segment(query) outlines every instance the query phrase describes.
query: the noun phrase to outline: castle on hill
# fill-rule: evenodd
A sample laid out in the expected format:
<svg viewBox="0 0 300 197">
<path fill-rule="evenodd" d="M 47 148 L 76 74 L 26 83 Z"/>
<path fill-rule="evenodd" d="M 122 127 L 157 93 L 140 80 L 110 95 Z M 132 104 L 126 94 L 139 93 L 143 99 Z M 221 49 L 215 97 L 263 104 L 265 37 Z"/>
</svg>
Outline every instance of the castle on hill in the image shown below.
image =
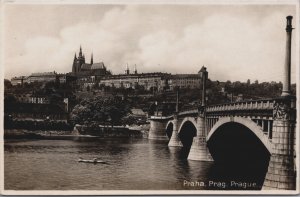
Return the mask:
<svg viewBox="0 0 300 197">
<path fill-rule="evenodd" d="M 135 64 L 134 70 L 130 71 L 128 64 L 127 64 L 123 74 L 112 75 L 112 74 L 106 67 L 103 62 L 94 63 L 93 58 L 93 54 L 91 54 L 91 58 L 89 63 L 87 62 L 81 46 L 80 47 L 78 55 L 75 53 L 72 65 L 72 71 L 65 74 L 57 74 L 56 72 L 34 73 L 29 76 L 14 77 L 11 81 L 13 85 L 23 84 L 24 83 L 41 82 L 43 83 L 58 80 L 62 83 L 74 83 L 83 89 L 89 89 L 96 85 L 100 87 L 123 88 L 134 88 L 132 89 L 140 88 L 151 91 L 154 90 L 158 91 L 167 90 L 173 90 L 177 87 L 182 88 L 189 88 L 191 89 L 200 88 L 201 74 L 200 76 L 201 71 L 196 74 L 174 74 L 158 72 L 142 73 L 138 73 Z"/>
<path fill-rule="evenodd" d="M 95 76 L 99 77 L 109 75 L 111 75 L 111 73 L 112 72 L 108 71 L 103 62 L 95 63 L 93 61 L 93 54 L 91 54 L 91 58 L 90 63 L 87 63 L 85 57 L 85 55 L 83 54 L 81 46 L 80 45 L 80 50 L 77 58 L 76 52 L 75 54 L 72 67 L 72 74 L 73 74 L 78 77 L 91 76 Z"/>
</svg>

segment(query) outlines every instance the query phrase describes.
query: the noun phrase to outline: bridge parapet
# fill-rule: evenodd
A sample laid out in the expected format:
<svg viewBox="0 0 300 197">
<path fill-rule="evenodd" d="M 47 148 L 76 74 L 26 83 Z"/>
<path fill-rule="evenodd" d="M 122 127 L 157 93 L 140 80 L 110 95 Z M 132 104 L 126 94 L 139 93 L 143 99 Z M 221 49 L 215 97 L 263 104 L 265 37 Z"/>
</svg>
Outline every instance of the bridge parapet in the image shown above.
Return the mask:
<svg viewBox="0 0 300 197">
<path fill-rule="evenodd" d="M 196 114 L 198 113 L 198 109 L 194 109 L 196 108 L 185 111 L 180 112 L 177 114 L 181 116 L 182 115 Z"/>
<path fill-rule="evenodd" d="M 198 110 L 199 109 L 195 108 L 190 110 L 180 112 L 176 115 L 180 116 L 185 116 L 194 114 L 198 114 Z M 174 115 L 171 115 L 167 116 L 150 116 L 150 118 L 148 119 L 153 120 L 166 120 L 173 119 Z"/>
<path fill-rule="evenodd" d="M 231 103 L 214 105 L 206 107 L 206 112 L 215 112 L 230 111 L 234 111 L 253 110 L 273 110 L 274 105 L 275 101 L 274 99 L 269 99 L 267 100 L 262 100 L 246 101 Z"/>
<path fill-rule="evenodd" d="M 264 100 L 258 100 L 244 101 L 231 103 L 219 104 L 215 105 L 207 106 L 205 111 L 208 113 L 221 112 L 230 113 L 234 112 L 253 111 L 270 111 L 269 116 L 273 116 L 273 110 L 276 100 L 274 99 L 266 99 Z M 190 108 L 183 111 L 178 112 L 178 116 L 185 116 L 199 113 L 199 110 L 197 106 L 195 106 Z M 148 119 L 157 120 L 165 120 L 172 119 L 174 115 L 170 115 L 168 116 L 152 116 Z"/>
<path fill-rule="evenodd" d="M 166 120 L 173 119 L 173 115 L 169 115 L 171 116 L 150 116 L 150 118 L 148 119 L 153 120 Z"/>
</svg>

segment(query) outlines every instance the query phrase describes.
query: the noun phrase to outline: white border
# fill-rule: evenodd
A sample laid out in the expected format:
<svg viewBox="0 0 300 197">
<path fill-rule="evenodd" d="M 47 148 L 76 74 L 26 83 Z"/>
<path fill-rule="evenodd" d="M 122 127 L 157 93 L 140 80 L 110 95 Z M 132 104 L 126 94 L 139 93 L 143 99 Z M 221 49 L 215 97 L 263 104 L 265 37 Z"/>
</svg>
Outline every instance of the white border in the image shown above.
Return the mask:
<svg viewBox="0 0 300 197">
<path fill-rule="evenodd" d="M 3 37 L 4 32 L 1 27 L 5 26 L 3 24 L 4 12 L 3 5 L 4 4 L 0 3 L 0 15 L 1 13 L 0 20 L 0 80 L 2 81 L 0 84 L 0 195 L 4 188 L 4 138 L 4 124 L 3 126 L 4 116 L 3 114 L 4 110 L 4 75 L 3 56 L 4 58 L 3 51 L 3 43 L 4 35 Z"/>
<path fill-rule="evenodd" d="M 282 4 L 287 5 L 294 5 L 298 4 L 299 6 L 299 0 L 2 0 L 3 5 L 4 4 L 83 4 L 137 4 L 178 4 L 187 5 L 191 4 L 206 5 L 231 5 L 235 4 L 244 5 L 254 5 L 265 4 L 263 5 L 271 4 L 278 5 Z"/>
</svg>

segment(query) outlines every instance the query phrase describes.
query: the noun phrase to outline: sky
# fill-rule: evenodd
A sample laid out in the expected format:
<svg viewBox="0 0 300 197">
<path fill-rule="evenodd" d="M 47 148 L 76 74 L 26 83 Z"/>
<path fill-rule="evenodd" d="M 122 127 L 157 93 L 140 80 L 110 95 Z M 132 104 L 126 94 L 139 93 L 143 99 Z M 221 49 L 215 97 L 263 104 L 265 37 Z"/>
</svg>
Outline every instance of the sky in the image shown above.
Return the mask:
<svg viewBox="0 0 300 197">
<path fill-rule="evenodd" d="M 55 71 L 59 73 L 71 72 L 74 54 L 78 53 L 80 44 L 88 63 L 93 52 L 94 62 L 103 61 L 107 68 L 115 74 L 124 73 L 127 62 L 131 70 L 137 65 L 138 72 L 166 72 L 175 74 L 186 73 L 197 73 L 203 65 L 207 67 L 210 79 L 222 81 L 240 81 L 245 82 L 248 78 L 252 81 L 281 81 L 283 76 L 286 35 L 285 28 L 287 15 L 293 15 L 296 19 L 296 5 L 290 5 L 160 5 L 139 5 L 135 4 L 119 5 L 56 5 L 34 4 L 5 4 L 4 9 L 4 43 L 3 47 L 4 55 L 4 77 L 10 79 L 15 76 L 28 75 L 35 72 L 46 72 Z M 295 81 L 296 63 L 296 31 L 292 41 L 292 82 Z M 299 26 L 294 18 L 293 27 L 298 31 Z"/>
</svg>

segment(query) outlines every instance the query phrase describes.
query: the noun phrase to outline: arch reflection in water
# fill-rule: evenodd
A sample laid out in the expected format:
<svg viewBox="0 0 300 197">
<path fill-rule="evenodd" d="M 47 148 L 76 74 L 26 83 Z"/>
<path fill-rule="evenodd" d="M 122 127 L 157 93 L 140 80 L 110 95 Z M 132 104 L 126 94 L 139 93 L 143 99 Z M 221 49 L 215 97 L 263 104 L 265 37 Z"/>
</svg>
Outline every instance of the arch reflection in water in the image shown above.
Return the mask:
<svg viewBox="0 0 300 197">
<path fill-rule="evenodd" d="M 219 127 L 210 138 L 207 143 L 210 152 L 215 162 L 210 174 L 211 179 L 217 181 L 226 182 L 226 189 L 261 189 L 267 170 L 270 158 L 270 154 L 268 150 L 256 135 L 248 128 L 241 124 L 231 122 L 233 123 L 226 123 Z M 238 182 L 247 184 L 234 184 Z"/>
</svg>

